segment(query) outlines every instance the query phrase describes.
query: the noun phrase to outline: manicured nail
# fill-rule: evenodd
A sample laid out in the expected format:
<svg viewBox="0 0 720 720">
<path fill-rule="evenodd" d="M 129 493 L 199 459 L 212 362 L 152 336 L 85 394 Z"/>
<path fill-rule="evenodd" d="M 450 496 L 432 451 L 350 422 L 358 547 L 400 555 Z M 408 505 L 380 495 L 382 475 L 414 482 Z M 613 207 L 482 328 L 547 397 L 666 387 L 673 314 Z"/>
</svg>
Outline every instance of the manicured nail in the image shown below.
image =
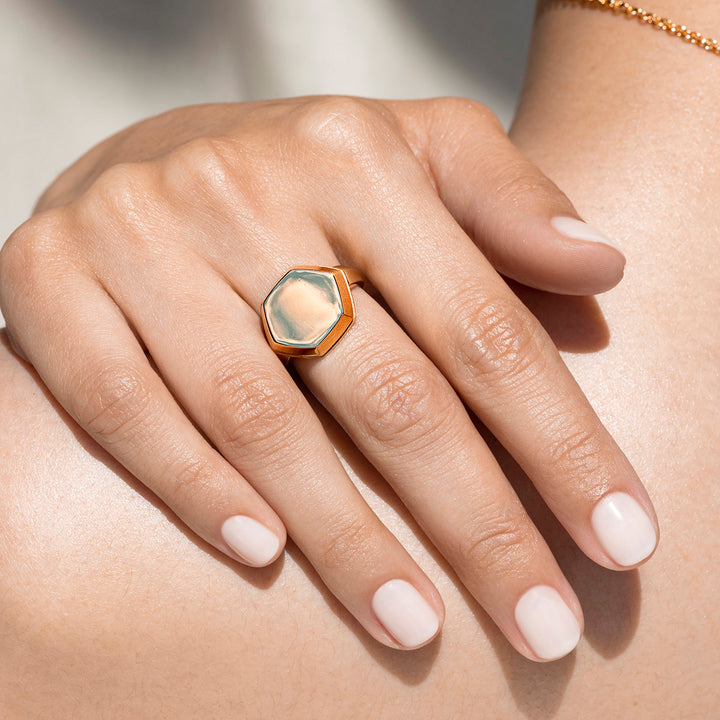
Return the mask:
<svg viewBox="0 0 720 720">
<path fill-rule="evenodd" d="M 571 239 L 600 243 L 611 247 L 622 254 L 622 251 L 618 245 L 594 227 L 580 220 L 574 218 L 562 216 L 551 218 L 550 225 L 561 234 Z"/>
<path fill-rule="evenodd" d="M 657 543 L 656 531 L 650 519 L 637 501 L 628 494 L 621 492 L 615 492 L 604 497 L 594 508 L 591 520 L 593 528 L 604 549 L 615 562 L 623 566 L 632 566 L 646 559 L 653 551 Z"/>
<path fill-rule="evenodd" d="M 411 584 L 403 580 L 395 579 L 385 583 L 375 593 L 372 600 L 372 608 L 379 621 L 400 645 L 411 648 L 424 644 L 437 633 L 440 622 L 434 610 Z"/>
<path fill-rule="evenodd" d="M 515 609 L 516 622 L 525 639 L 535 654 L 543 660 L 553 660 L 565 656 L 575 648 L 579 641 L 581 634 L 580 626 L 574 614 L 554 588 L 540 585 L 530 589 L 519 600 Z"/>
<path fill-rule="evenodd" d="M 238 515 L 229 518 L 222 524 L 221 533 L 224 541 L 242 558 L 250 564 L 260 566 L 268 564 L 276 555 L 280 546 L 280 540 L 276 535 L 263 525 L 252 518 Z"/>
</svg>

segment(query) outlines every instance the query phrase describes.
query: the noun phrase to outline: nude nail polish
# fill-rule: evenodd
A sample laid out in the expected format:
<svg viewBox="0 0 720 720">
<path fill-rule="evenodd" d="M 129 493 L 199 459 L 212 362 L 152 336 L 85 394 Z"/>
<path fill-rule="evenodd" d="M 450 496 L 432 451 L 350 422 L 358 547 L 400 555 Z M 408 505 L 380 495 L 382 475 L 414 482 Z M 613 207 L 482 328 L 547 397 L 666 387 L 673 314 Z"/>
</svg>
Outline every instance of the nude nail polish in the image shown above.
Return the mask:
<svg viewBox="0 0 720 720">
<path fill-rule="evenodd" d="M 420 646 L 432 638 L 439 629 L 440 621 L 436 613 L 414 586 L 405 580 L 395 579 L 383 584 L 375 593 L 372 600 L 372 608 L 379 621 L 399 644 L 408 648 Z"/>
<path fill-rule="evenodd" d="M 597 229 L 590 225 L 578 219 L 564 216 L 559 216 L 551 218 L 550 225 L 559 233 L 570 239 L 598 243 L 611 247 L 622 254 L 622 251 L 617 244 Z"/>
<path fill-rule="evenodd" d="M 242 558 L 251 565 L 263 566 L 269 563 L 276 555 L 280 546 L 280 539 L 270 530 L 254 519 L 246 516 L 239 515 L 228 518 L 222 525 L 221 532 L 224 541 Z"/>
<path fill-rule="evenodd" d="M 657 535 L 653 523 L 638 502 L 628 494 L 621 492 L 614 492 L 601 499 L 593 510 L 591 524 L 601 544 L 607 553 L 619 566 L 632 566 L 646 559 L 653 551 L 657 543 Z"/>
<path fill-rule="evenodd" d="M 519 600 L 515 609 L 515 620 L 527 643 L 539 659 L 552 660 L 565 656 L 576 647 L 581 636 L 580 624 L 557 590 L 549 586 L 539 585 L 527 591 Z"/>
</svg>

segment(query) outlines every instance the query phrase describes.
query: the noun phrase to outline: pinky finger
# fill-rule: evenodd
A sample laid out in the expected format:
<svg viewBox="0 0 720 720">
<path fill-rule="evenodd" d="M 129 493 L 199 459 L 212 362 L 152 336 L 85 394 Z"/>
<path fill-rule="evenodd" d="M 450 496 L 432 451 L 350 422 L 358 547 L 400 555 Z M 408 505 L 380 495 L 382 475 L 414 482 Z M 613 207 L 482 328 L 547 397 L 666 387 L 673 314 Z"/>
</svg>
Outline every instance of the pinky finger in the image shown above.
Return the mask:
<svg viewBox="0 0 720 720">
<path fill-rule="evenodd" d="M 284 548 L 286 533 L 282 521 L 238 471 L 215 450 L 188 419 L 165 384 L 151 366 L 125 318 L 106 292 L 89 277 L 77 272 L 63 284 L 73 289 L 72 297 L 64 292 L 62 318 L 52 311 L 34 315 L 34 324 L 23 323 L 20 308 L 11 308 L 12 336 L 55 397 L 88 434 L 171 508 L 186 525 L 215 548 L 250 566 L 265 566 L 274 560 Z M 61 307 L 52 297 L 44 298 L 47 308 Z"/>
</svg>

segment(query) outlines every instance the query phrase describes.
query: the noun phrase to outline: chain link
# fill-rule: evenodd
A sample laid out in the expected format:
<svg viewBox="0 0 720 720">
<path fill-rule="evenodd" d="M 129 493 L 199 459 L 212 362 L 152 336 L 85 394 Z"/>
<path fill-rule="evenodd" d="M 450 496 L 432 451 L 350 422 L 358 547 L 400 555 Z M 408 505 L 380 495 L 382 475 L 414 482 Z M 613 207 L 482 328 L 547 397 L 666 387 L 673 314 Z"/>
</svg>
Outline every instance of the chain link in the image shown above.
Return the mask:
<svg viewBox="0 0 720 720">
<path fill-rule="evenodd" d="M 671 20 L 634 6 L 622 0 L 570 0 L 589 6 L 593 6 L 623 14 L 635 18 L 640 22 L 653 26 L 713 54 L 720 55 L 720 43 L 716 40 L 708 38 L 699 33 L 690 30 L 684 25 L 679 25 Z"/>
</svg>

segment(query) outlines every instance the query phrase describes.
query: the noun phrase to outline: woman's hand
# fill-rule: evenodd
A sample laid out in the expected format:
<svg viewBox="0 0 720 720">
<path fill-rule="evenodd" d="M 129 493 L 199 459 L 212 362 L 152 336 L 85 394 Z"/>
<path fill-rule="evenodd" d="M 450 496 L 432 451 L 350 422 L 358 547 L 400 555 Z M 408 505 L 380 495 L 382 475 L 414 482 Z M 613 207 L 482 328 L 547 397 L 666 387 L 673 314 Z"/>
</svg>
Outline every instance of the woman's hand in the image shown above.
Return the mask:
<svg viewBox="0 0 720 720">
<path fill-rule="evenodd" d="M 597 418 L 537 321 L 515 297 L 496 271 L 544 290 L 583 294 L 605 291 L 620 280 L 625 259 L 601 235 L 581 222 L 567 198 L 514 148 L 487 109 L 465 100 L 382 102 L 343 98 L 306 98 L 286 101 L 184 108 L 138 124 L 94 149 L 56 181 L 40 202 L 39 213 L 15 232 L 0 253 L 0 301 L 15 345 L 79 424 L 214 547 L 250 565 L 263 566 L 279 556 L 288 531 L 335 595 L 376 639 L 393 647 L 416 648 L 434 637 L 443 622 L 443 606 L 437 590 L 365 503 L 341 465 L 302 393 L 263 335 L 259 316 L 264 297 L 284 274 L 295 265 L 351 266 L 361 270 L 376 293 L 352 290 L 358 318 L 336 347 L 323 358 L 295 360 L 296 372 L 382 473 L 463 581 L 519 651 L 536 661 L 569 653 L 579 638 L 583 620 L 576 596 L 468 416 L 463 402 L 482 420 L 528 473 L 548 504 L 586 554 L 607 568 L 633 567 L 652 554 L 658 533 L 652 506 L 632 467 Z"/>
</svg>

